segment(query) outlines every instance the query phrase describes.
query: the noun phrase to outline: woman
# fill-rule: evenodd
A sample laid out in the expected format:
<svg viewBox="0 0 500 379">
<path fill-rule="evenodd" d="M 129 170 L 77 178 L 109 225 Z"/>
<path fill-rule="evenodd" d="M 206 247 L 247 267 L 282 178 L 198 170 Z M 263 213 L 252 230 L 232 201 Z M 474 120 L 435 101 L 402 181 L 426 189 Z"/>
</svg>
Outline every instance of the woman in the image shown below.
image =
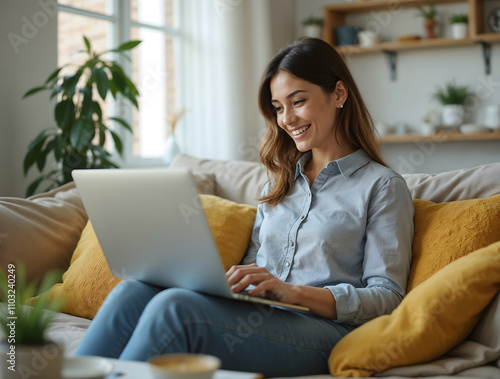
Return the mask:
<svg viewBox="0 0 500 379">
<path fill-rule="evenodd" d="M 179 352 L 209 353 L 222 359 L 224 369 L 260 372 L 268 376 L 284 376 L 328 373 L 327 359 L 334 345 L 353 328 L 377 316 L 391 312 L 403 299 L 410 267 L 413 232 L 413 207 L 411 197 L 403 179 L 385 165 L 378 149 L 371 119 L 355 83 L 341 57 L 326 43 L 317 39 L 303 39 L 285 48 L 268 65 L 259 90 L 259 107 L 267 122 L 267 129 L 261 149 L 261 158 L 272 177 L 264 188 L 248 250 L 241 265 L 233 267 L 226 273 L 232 290 L 238 292 L 250 286 L 250 293 L 308 307 L 311 313 L 279 308 L 266 307 L 218 298 L 176 288 L 164 289 L 133 281 L 122 282 L 112 292 L 101 308 L 77 351 L 77 355 L 98 355 L 131 360 L 144 360 L 156 354 Z"/>
</svg>

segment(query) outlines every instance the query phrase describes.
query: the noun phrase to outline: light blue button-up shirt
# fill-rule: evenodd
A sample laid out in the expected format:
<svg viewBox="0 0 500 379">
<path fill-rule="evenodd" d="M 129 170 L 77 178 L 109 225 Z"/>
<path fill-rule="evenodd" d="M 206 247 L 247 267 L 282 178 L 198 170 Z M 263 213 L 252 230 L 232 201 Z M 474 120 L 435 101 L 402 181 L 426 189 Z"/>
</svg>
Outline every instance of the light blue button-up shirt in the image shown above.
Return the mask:
<svg viewBox="0 0 500 379">
<path fill-rule="evenodd" d="M 305 163 L 312 157 L 310 152 L 303 155 L 297 163 L 295 182 L 288 195 L 276 207 L 259 204 L 251 240 L 242 264 L 256 263 L 284 282 L 328 288 L 336 300 L 337 321 L 344 324 L 359 325 L 380 315 L 390 313 L 401 301 L 405 294 L 411 259 L 414 228 L 413 221 L 414 211 L 412 199 L 404 179 L 394 171 L 373 161 L 366 152 L 361 149 L 338 160 L 330 162 L 319 174 L 311 186 L 304 172 Z M 262 194 L 268 193 L 271 183 L 267 183 Z"/>
</svg>

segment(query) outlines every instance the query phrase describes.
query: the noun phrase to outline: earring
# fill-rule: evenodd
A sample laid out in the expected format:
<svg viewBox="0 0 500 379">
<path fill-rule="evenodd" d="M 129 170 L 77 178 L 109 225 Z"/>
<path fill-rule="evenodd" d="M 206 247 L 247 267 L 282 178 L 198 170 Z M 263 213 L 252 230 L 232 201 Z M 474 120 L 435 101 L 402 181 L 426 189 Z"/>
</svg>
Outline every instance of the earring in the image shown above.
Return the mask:
<svg viewBox="0 0 500 379">
<path fill-rule="evenodd" d="M 343 103 L 339 103 L 340 108 L 343 108 Z"/>
</svg>

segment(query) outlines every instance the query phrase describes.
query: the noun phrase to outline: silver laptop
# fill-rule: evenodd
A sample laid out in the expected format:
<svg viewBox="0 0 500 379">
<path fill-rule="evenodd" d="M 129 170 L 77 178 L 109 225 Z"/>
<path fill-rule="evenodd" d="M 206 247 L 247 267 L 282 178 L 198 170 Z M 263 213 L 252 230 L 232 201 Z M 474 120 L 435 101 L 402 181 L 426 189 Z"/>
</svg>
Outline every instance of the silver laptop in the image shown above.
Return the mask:
<svg viewBox="0 0 500 379">
<path fill-rule="evenodd" d="M 74 170 L 72 174 L 86 210 L 113 275 L 120 278 L 137 280 L 163 287 L 179 287 L 217 296 L 308 311 L 305 307 L 283 303 L 264 298 L 232 292 L 225 276 L 225 271 L 199 199 L 194 181 L 190 172 L 186 169 L 170 169 L 120 169 Z"/>
</svg>

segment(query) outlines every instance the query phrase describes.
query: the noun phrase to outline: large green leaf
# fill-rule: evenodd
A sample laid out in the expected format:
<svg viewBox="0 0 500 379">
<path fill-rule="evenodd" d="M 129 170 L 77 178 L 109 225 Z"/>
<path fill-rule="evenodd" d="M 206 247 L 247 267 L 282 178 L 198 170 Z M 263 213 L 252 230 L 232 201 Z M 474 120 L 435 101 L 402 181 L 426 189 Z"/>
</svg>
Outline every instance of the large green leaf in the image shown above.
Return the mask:
<svg viewBox="0 0 500 379">
<path fill-rule="evenodd" d="M 119 46 L 116 50 L 129 50 L 135 47 L 141 43 L 143 41 L 138 40 L 134 40 L 125 43 Z"/>
<path fill-rule="evenodd" d="M 130 125 L 124 119 L 116 117 L 111 117 L 108 119 L 113 120 L 119 123 L 124 127 L 130 131 L 131 133 L 132 131 L 132 129 Z"/>
<path fill-rule="evenodd" d="M 97 101 L 93 101 L 93 113 L 97 115 L 98 119 L 98 121 L 101 121 L 102 119 L 102 111 L 100 105 Z"/>
<path fill-rule="evenodd" d="M 54 139 L 55 140 L 54 153 L 54 154 L 56 161 L 58 161 L 62 158 L 63 146 L 63 137 L 61 134 L 57 134 Z"/>
<path fill-rule="evenodd" d="M 29 90 L 23 95 L 23 99 L 40 91 L 50 89 L 45 86 L 41 86 L 33 88 Z"/>
<path fill-rule="evenodd" d="M 83 99 L 81 107 L 81 111 L 80 114 L 85 118 L 89 118 L 91 120 L 94 109 L 94 104 L 93 97 L 92 88 L 88 86 L 81 88 L 80 87 L 80 91 L 83 95 Z"/>
<path fill-rule="evenodd" d="M 28 151 L 25 157 L 23 166 L 24 170 L 24 175 L 26 175 L 29 169 L 36 161 L 45 142 L 48 136 L 46 134 L 48 130 L 43 130 L 28 147 Z"/>
<path fill-rule="evenodd" d="M 49 75 L 50 76 L 46 79 L 45 84 L 48 84 L 54 80 L 56 80 L 61 70 L 68 65 L 62 65 L 64 66 L 59 67 Z"/>
<path fill-rule="evenodd" d="M 88 54 L 89 52 L 90 54 L 91 49 L 91 45 L 88 39 L 84 36 L 83 35 L 84 42 L 86 46 Z"/>
<path fill-rule="evenodd" d="M 95 134 L 95 129 L 93 121 L 91 119 L 83 118 L 78 118 L 75 122 L 70 132 L 70 144 L 78 153 L 82 153 L 88 149 Z"/>
<path fill-rule="evenodd" d="M 103 147 L 105 143 L 106 139 L 106 131 L 109 129 L 101 122 L 99 122 L 99 146 Z"/>
<path fill-rule="evenodd" d="M 64 80 L 61 86 L 64 93 L 68 98 L 72 98 L 73 94 L 75 93 L 75 89 L 78 82 L 82 74 L 83 70 L 79 69 L 75 74 L 65 76 Z"/>
<path fill-rule="evenodd" d="M 72 99 L 68 98 L 68 99 L 62 101 L 56 104 L 55 109 L 55 116 L 56 122 L 60 129 L 65 130 L 70 123 L 69 120 L 73 118 L 75 113 L 75 107 Z"/>
<path fill-rule="evenodd" d="M 43 175 L 32 182 L 29 186 L 26 192 L 26 197 L 32 196 L 35 192 L 40 183 L 45 179 Z"/>
<path fill-rule="evenodd" d="M 110 132 L 116 147 L 117 151 L 122 155 L 123 151 L 123 148 L 122 143 L 120 138 L 114 131 L 109 129 Z"/>
<path fill-rule="evenodd" d="M 92 74 L 99 94 L 102 99 L 105 100 L 109 87 L 109 81 L 108 77 L 106 73 L 102 67 L 99 67 L 94 69 Z"/>
<path fill-rule="evenodd" d="M 117 65 L 113 65 L 109 68 L 112 74 L 112 79 L 118 91 L 122 93 L 125 91 L 127 85 L 126 82 L 126 77 L 121 69 L 116 66 Z"/>
</svg>

